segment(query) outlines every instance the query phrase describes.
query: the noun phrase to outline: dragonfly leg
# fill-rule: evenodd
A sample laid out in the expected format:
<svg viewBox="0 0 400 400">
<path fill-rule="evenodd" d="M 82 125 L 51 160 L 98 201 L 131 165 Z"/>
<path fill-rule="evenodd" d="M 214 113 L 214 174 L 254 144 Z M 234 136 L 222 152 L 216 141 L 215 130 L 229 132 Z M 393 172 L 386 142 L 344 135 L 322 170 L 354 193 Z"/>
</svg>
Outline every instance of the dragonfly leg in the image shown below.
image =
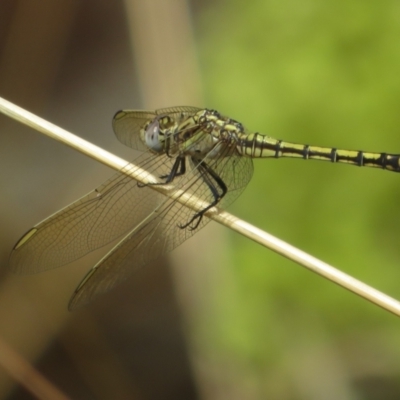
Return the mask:
<svg viewBox="0 0 400 400">
<path fill-rule="evenodd" d="M 166 179 L 165 183 L 171 183 L 174 179 L 175 177 L 184 175 L 186 172 L 186 157 L 178 156 L 173 166 L 169 175 L 164 175 L 159 178 L 164 179 Z"/>
<path fill-rule="evenodd" d="M 202 178 L 207 185 L 213 195 L 214 199 L 209 205 L 202 210 L 194 214 L 192 218 L 185 224 L 178 224 L 179 228 L 184 229 L 189 227 L 190 230 L 194 230 L 197 229 L 204 215 L 208 210 L 217 205 L 226 194 L 227 192 L 227 186 L 218 174 L 203 161 L 198 164 L 198 169 L 202 176 Z M 221 193 L 217 190 L 220 189 Z"/>
<path fill-rule="evenodd" d="M 147 186 L 151 186 L 168 184 L 172 182 L 175 178 L 175 177 L 183 175 L 186 173 L 186 158 L 181 156 L 178 156 L 175 161 L 173 166 L 169 174 L 160 176 L 160 179 L 165 179 L 165 182 L 153 183 L 143 184 L 138 182 L 137 185 L 141 188 Z"/>
</svg>

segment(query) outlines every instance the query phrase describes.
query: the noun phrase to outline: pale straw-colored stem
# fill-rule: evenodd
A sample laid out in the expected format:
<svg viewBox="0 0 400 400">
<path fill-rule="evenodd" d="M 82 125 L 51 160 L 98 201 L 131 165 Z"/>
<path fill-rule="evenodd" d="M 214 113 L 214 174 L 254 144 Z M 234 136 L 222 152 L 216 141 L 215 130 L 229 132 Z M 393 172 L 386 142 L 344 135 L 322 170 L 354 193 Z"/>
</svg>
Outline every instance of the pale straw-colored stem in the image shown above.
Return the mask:
<svg viewBox="0 0 400 400">
<path fill-rule="evenodd" d="M 220 209 L 216 207 L 208 211 L 206 215 L 215 221 L 220 223 L 291 260 L 337 284 L 381 307 L 400 317 L 400 303 L 396 300 L 325 263 L 306 253 Z M 124 168 L 123 172 L 144 184 L 156 181 L 155 177 L 134 165 L 129 166 L 128 162 L 92 144 L 49 122 L 42 119 L 0 97 L 0 112 L 44 134 L 69 146 L 118 171 Z M 204 202 L 173 188 L 173 185 L 157 185 L 149 187 L 173 198 L 194 210 L 199 211 L 204 208 Z"/>
</svg>

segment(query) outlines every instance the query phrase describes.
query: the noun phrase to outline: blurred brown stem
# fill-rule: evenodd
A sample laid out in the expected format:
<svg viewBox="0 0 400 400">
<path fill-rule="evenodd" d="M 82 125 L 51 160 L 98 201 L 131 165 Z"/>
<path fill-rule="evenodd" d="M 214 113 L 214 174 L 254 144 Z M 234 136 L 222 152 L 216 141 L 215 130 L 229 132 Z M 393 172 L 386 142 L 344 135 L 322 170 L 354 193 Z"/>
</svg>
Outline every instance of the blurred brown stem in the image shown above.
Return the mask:
<svg viewBox="0 0 400 400">
<path fill-rule="evenodd" d="M 26 360 L 14 350 L 4 341 L 0 337 L 0 365 L 18 382 L 27 390 L 38 398 L 45 400 L 68 400 L 69 398 L 61 392 L 41 374 Z"/>
</svg>

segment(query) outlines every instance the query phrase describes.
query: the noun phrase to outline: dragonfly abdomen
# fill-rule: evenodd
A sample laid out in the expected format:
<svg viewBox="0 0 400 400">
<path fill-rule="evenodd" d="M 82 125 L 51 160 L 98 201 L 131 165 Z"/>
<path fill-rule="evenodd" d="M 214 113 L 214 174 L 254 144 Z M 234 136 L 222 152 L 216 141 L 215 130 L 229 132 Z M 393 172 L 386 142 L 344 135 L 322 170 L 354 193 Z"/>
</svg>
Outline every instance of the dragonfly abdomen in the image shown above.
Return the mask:
<svg viewBox="0 0 400 400">
<path fill-rule="evenodd" d="M 241 139 L 238 148 L 240 154 L 254 158 L 266 158 L 270 157 L 277 158 L 285 157 L 296 158 L 321 160 L 336 163 L 344 163 L 353 165 L 379 168 L 386 169 L 400 173 L 400 155 L 347 150 L 343 150 L 334 148 L 313 146 L 301 144 L 297 144 L 275 139 L 271 137 L 262 135 L 258 133 L 254 133 L 246 136 Z"/>
</svg>

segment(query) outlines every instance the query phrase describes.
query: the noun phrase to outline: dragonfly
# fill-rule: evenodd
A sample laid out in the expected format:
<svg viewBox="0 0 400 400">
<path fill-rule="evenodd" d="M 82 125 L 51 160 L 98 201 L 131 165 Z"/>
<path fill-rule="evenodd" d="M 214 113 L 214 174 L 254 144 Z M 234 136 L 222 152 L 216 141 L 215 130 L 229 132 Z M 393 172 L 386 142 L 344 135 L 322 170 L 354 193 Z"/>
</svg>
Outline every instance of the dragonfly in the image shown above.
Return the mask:
<svg viewBox="0 0 400 400">
<path fill-rule="evenodd" d="M 400 173 L 400 155 L 347 150 L 290 143 L 248 130 L 239 122 L 210 109 L 183 106 L 160 109 L 155 111 L 122 110 L 116 113 L 113 119 L 113 129 L 118 140 L 127 146 L 141 152 L 135 160 L 96 189 L 31 228 L 15 245 L 10 256 L 10 267 L 16 273 L 29 273 L 40 272 L 67 264 L 119 238 L 120 240 L 85 276 L 74 292 L 69 303 L 70 310 L 83 306 L 100 294 L 108 291 L 131 275 L 134 270 L 147 264 L 181 244 L 209 222 L 207 212 L 215 206 L 226 207 L 239 197 L 252 178 L 254 158 L 273 158 L 292 157 L 307 160 L 318 160 L 385 169 Z M 170 184 L 186 197 L 171 198 L 153 189 Z M 202 208 L 196 211 L 187 204 L 194 198 L 201 199 Z M 148 173 L 155 177 L 155 181 L 144 183 L 132 178 L 135 173 L 144 180 Z"/>
</svg>

